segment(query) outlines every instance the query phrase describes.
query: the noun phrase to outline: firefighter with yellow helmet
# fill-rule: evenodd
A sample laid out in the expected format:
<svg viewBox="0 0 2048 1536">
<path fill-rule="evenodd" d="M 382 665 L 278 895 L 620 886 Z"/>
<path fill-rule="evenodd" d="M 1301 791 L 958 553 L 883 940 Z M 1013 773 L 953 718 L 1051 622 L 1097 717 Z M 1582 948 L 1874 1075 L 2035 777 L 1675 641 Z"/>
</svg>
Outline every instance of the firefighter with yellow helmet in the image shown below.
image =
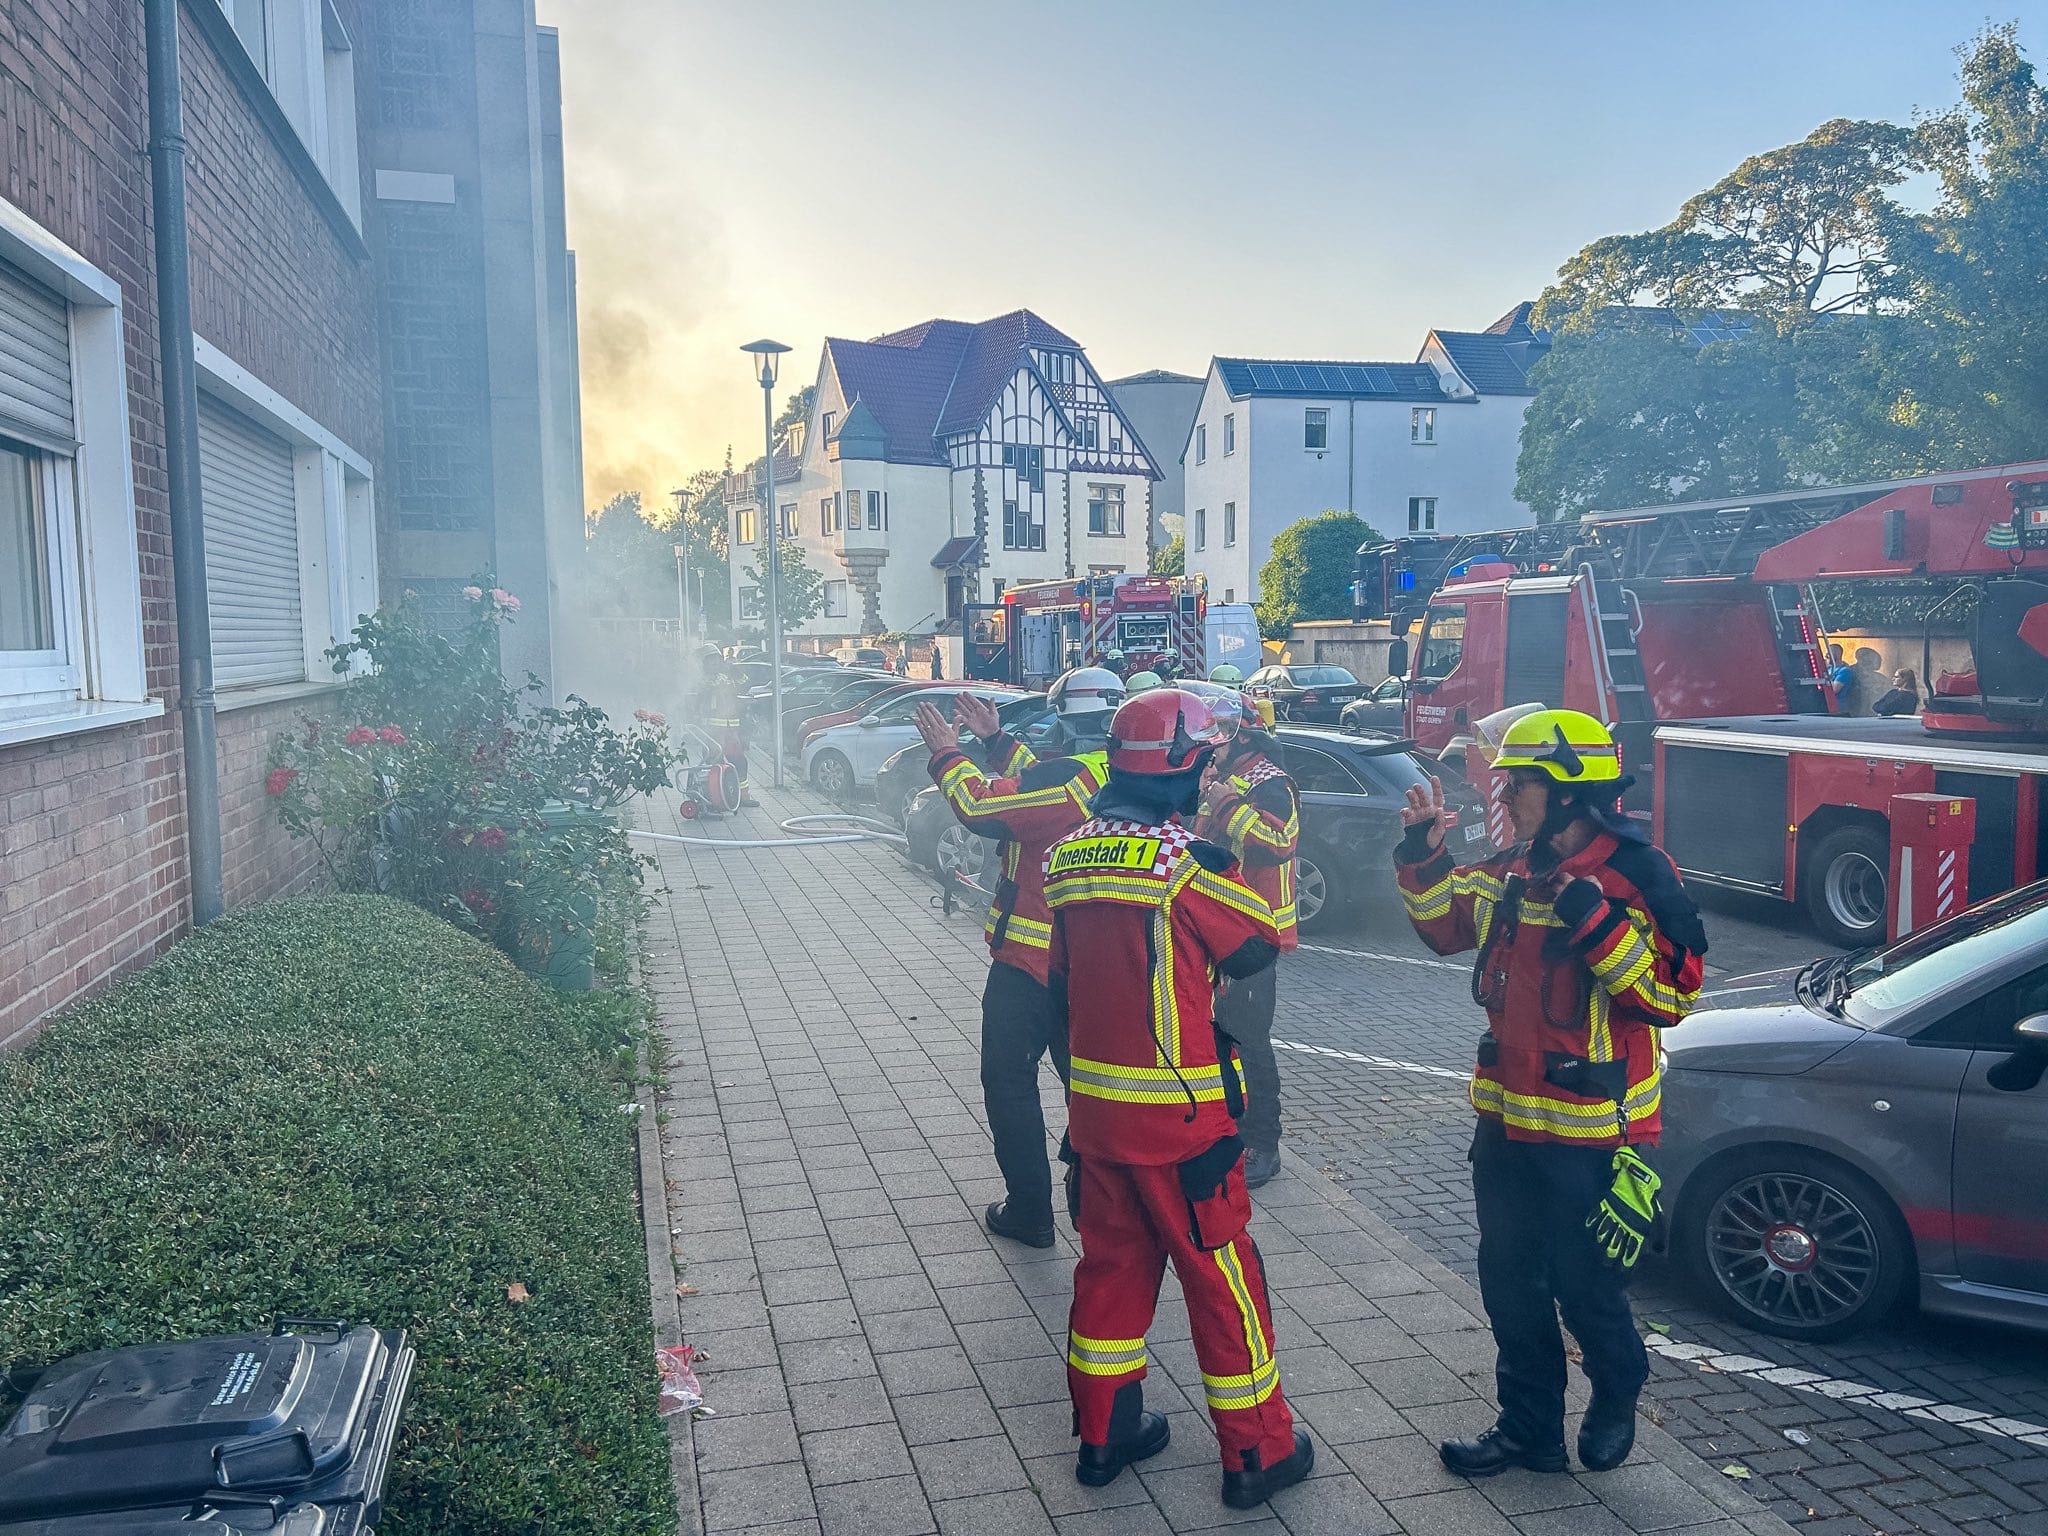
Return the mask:
<svg viewBox="0 0 2048 1536">
<path fill-rule="evenodd" d="M 1706 933 L 1672 863 L 1616 805 L 1629 785 L 1613 735 L 1598 720 L 1577 711 L 1524 706 L 1485 721 L 1476 746 L 1507 779 L 1506 804 L 1517 844 L 1479 865 L 1455 866 L 1443 840 L 1448 818 L 1439 781 L 1409 789 L 1395 866 L 1404 902 L 1417 933 L 1440 955 L 1476 949 L 1472 994 L 1488 1015 L 1469 1089 L 1478 1121 L 1471 1150 L 1481 1292 L 1497 1344 L 1498 1421 L 1473 1439 L 1444 1442 L 1439 1455 L 1451 1470 L 1477 1478 L 1518 1466 L 1541 1472 L 1568 1470 L 1563 1431 L 1566 1357 L 1557 1317 L 1575 1334 L 1593 1393 L 1576 1441 L 1580 1463 L 1594 1471 L 1620 1465 L 1633 1445 L 1635 1407 L 1648 1365 L 1626 1294 L 1627 1281 L 1659 1215 L 1657 1177 L 1641 1154 L 1658 1142 L 1661 1095 L 1658 1031 L 1683 1021 L 1702 986 Z"/>
</svg>

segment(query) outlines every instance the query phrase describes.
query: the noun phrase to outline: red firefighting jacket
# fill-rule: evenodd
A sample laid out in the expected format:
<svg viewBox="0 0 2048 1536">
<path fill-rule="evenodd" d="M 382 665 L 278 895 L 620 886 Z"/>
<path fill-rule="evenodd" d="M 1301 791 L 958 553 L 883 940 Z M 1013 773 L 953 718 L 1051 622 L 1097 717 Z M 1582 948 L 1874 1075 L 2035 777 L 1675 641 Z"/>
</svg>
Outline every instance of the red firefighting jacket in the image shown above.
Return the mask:
<svg viewBox="0 0 2048 1536">
<path fill-rule="evenodd" d="M 1661 1131 L 1660 1029 L 1683 1021 L 1704 981 L 1705 930 L 1668 857 L 1629 823 L 1616 820 L 1548 877 L 1534 884 L 1526 843 L 1479 864 L 1455 867 L 1447 849 L 1430 850 L 1414 828 L 1394 856 L 1407 913 L 1419 935 L 1439 955 L 1478 949 L 1472 991 L 1488 1014 L 1489 1034 L 1482 1039 L 1469 1090 L 1474 1110 L 1504 1122 L 1509 1139 L 1589 1146 L 1654 1145 Z"/>
<path fill-rule="evenodd" d="M 1069 1139 L 1077 1154 L 1125 1164 L 1156 1165 L 1184 1162 L 1235 1132 L 1229 1101 L 1242 1093 L 1235 1056 L 1213 1027 L 1213 998 L 1217 976 L 1249 977 L 1278 959 L 1280 935 L 1265 901 L 1238 878 L 1227 851 L 1197 839 L 1177 818 L 1160 823 L 1097 817 L 1053 845 L 1046 858 L 1046 897 L 1054 923 L 1051 960 L 1054 1007 L 1065 1011 L 1070 1048 Z"/>
<path fill-rule="evenodd" d="M 1030 749 L 1005 732 L 988 744 L 998 777 L 986 776 L 958 749 L 933 755 L 928 768 L 959 820 L 972 831 L 1002 838 L 998 855 L 1000 874 L 984 930 L 993 960 L 1022 969 L 1043 984 L 1047 979 L 1051 924 L 1045 901 L 1043 867 L 1047 848 L 1087 820 L 1091 801 L 1107 779 L 1107 758 L 1101 751 L 1039 761 Z"/>
<path fill-rule="evenodd" d="M 1205 793 L 1193 827 L 1198 837 L 1227 848 L 1240 864 L 1240 877 L 1264 898 L 1274 914 L 1283 952 L 1297 948 L 1295 888 L 1300 825 L 1298 796 L 1292 780 L 1263 750 L 1272 742 L 1262 735 L 1251 735 L 1250 750 L 1242 750 Z"/>
</svg>

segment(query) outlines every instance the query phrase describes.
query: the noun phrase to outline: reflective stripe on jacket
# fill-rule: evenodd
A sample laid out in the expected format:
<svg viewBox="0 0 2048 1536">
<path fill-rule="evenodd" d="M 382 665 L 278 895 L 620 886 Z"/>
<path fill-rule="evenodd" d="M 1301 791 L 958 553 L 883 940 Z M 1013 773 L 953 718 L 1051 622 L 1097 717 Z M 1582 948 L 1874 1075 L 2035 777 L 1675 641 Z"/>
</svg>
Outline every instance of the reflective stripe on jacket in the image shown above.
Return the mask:
<svg viewBox="0 0 2048 1536">
<path fill-rule="evenodd" d="M 1240 877 L 1262 895 L 1272 909 L 1285 951 L 1297 948 L 1296 913 L 1297 854 L 1300 834 L 1299 799 L 1293 780 L 1262 751 L 1255 750 L 1232 759 L 1229 772 L 1220 776 L 1205 794 L 1194 826 L 1198 836 L 1228 849 L 1240 863 Z"/>
</svg>

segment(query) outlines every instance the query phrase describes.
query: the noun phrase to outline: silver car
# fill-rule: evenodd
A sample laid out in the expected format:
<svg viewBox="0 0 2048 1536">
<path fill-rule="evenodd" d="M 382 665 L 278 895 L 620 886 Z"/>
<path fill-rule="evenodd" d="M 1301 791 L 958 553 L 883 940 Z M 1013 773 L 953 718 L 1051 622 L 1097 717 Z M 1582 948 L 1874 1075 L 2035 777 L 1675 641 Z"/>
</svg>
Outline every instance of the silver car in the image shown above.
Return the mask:
<svg viewBox="0 0 2048 1536">
<path fill-rule="evenodd" d="M 1914 1291 L 1923 1310 L 2048 1330 L 2048 881 L 2000 896 L 1892 945 L 1817 960 L 1772 992 L 1745 988 L 1667 1032 L 1662 1170 L 1676 1257 L 1724 1309 L 1746 1323 L 1791 1338 L 1832 1339 L 1877 1321 Z"/>
</svg>

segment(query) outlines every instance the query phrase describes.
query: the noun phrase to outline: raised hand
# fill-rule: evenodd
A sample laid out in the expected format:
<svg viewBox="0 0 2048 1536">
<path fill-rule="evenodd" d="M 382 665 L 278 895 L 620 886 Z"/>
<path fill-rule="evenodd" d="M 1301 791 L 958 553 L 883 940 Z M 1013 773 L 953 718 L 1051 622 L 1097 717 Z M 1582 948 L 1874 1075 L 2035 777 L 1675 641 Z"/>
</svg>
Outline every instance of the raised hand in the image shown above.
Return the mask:
<svg viewBox="0 0 2048 1536">
<path fill-rule="evenodd" d="M 919 735 L 929 750 L 935 755 L 942 752 L 957 751 L 959 744 L 956 729 L 931 702 L 920 702 L 915 709 L 913 719 Z"/>
<path fill-rule="evenodd" d="M 1428 825 L 1428 843 L 1433 848 L 1442 847 L 1451 816 L 1445 804 L 1442 785 L 1438 777 L 1430 775 L 1426 792 L 1421 785 L 1411 785 L 1406 792 L 1406 802 L 1400 809 L 1400 818 L 1404 826 Z"/>
<path fill-rule="evenodd" d="M 995 736 L 1002 728 L 998 708 L 989 700 L 973 694 L 962 693 L 955 696 L 955 720 L 978 737 L 985 739 Z"/>
</svg>

